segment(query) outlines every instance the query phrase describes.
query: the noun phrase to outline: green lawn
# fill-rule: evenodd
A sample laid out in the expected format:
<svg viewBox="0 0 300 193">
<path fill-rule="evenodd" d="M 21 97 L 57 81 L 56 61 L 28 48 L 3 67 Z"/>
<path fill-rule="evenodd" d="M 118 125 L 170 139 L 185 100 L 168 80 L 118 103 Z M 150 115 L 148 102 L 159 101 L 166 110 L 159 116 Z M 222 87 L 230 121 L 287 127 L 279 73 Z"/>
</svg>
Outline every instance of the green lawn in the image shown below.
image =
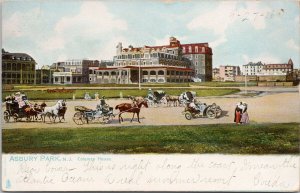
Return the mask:
<svg viewBox="0 0 300 193">
<path fill-rule="evenodd" d="M 201 86 L 218 87 L 243 87 L 245 86 L 245 82 L 200 82 L 198 83 L 190 83 L 190 85 L 197 86 Z M 249 82 L 247 82 L 247 86 L 257 86 L 258 84 L 257 82 L 253 81 Z"/>
<path fill-rule="evenodd" d="M 70 129 L 54 128 L 28 129 L 6 129 L 2 130 L 3 134 L 3 152 L 8 153 L 127 153 L 208 153 L 243 154 L 299 154 L 299 123 L 285 123 L 283 124 L 262 124 L 240 125 L 231 124 L 213 125 L 179 126 L 146 126 L 87 128 Z"/>
<path fill-rule="evenodd" d="M 120 92 L 125 98 L 129 95 L 134 96 L 146 96 L 148 91 L 149 90 L 145 89 L 139 90 L 135 88 L 129 89 L 121 89 L 115 88 L 117 89 L 102 90 L 88 89 L 84 89 L 74 90 L 73 92 L 69 93 L 48 93 L 47 91 L 43 90 L 23 91 L 27 96 L 29 100 L 35 100 L 40 99 L 38 100 L 59 99 L 72 99 L 74 93 L 76 98 L 81 99 L 83 98 L 85 93 L 87 92 L 93 97 L 96 92 L 98 92 L 100 96 L 104 95 L 108 98 L 116 98 L 120 97 Z M 191 90 L 196 91 L 197 95 L 197 96 L 201 97 L 202 96 L 220 96 L 237 93 L 241 90 L 237 89 L 224 89 L 212 88 L 214 89 L 206 88 L 197 89 L 175 88 L 164 88 L 166 89 L 162 89 L 168 94 L 173 95 L 179 95 L 183 92 Z M 2 96 L 2 100 L 8 95 L 16 92 L 14 91 L 3 91 Z M 157 89 L 152 89 L 155 90 Z"/>
</svg>

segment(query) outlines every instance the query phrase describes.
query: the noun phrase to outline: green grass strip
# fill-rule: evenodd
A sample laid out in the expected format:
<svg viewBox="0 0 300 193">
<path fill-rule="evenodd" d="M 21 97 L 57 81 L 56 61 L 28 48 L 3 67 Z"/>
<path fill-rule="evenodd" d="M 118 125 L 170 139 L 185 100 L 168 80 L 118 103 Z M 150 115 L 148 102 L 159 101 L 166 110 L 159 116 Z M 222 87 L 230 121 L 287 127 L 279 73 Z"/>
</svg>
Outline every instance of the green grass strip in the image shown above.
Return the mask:
<svg viewBox="0 0 300 193">
<path fill-rule="evenodd" d="M 281 124 L 262 124 L 240 125 L 229 124 L 213 125 L 173 126 L 141 126 L 119 127 L 78 128 L 63 128 L 19 129 L 3 129 L 3 152 L 8 153 L 123 153 L 127 154 L 144 153 L 212 153 L 235 154 L 299 154 L 299 123 L 283 123 Z"/>
</svg>

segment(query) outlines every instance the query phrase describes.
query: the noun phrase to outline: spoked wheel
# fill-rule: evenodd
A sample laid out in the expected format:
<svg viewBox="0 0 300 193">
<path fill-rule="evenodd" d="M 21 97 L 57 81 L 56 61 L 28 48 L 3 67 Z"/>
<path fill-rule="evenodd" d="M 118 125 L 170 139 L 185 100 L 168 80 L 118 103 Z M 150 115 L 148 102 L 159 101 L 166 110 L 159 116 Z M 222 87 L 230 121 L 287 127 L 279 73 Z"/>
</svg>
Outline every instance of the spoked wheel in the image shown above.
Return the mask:
<svg viewBox="0 0 300 193">
<path fill-rule="evenodd" d="M 8 111 L 5 111 L 3 114 L 5 122 L 9 122 L 10 118 L 10 115 Z"/>
<path fill-rule="evenodd" d="M 85 117 L 84 119 L 83 113 L 79 112 L 76 112 L 73 117 L 73 121 L 78 125 L 80 125 L 84 124 L 85 121 L 86 123 Z"/>
<path fill-rule="evenodd" d="M 17 122 L 19 118 L 19 115 L 16 113 L 14 113 L 13 116 L 14 122 Z"/>
<path fill-rule="evenodd" d="M 216 117 L 216 111 L 211 109 L 208 109 L 206 113 L 207 117 L 211 119 L 217 118 Z"/>
<path fill-rule="evenodd" d="M 111 122 L 115 116 L 113 115 L 109 115 L 107 116 L 103 116 L 102 121 L 103 123 L 107 124 Z"/>
<path fill-rule="evenodd" d="M 185 114 L 185 118 L 188 120 L 191 120 L 193 118 L 191 113 L 190 112 L 186 112 Z"/>
<path fill-rule="evenodd" d="M 220 107 L 219 106 L 216 110 L 216 116 L 217 118 L 221 116 L 222 115 L 222 111 Z"/>
</svg>

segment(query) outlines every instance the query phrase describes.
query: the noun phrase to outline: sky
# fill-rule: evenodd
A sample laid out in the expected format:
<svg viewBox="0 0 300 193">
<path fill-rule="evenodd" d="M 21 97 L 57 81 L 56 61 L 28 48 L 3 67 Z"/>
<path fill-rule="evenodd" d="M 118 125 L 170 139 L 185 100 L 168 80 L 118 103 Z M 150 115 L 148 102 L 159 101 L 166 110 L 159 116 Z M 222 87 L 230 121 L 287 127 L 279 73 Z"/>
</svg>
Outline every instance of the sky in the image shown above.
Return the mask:
<svg viewBox="0 0 300 193">
<path fill-rule="evenodd" d="M 2 5 L 2 46 L 6 51 L 27 53 L 35 59 L 39 66 L 50 65 L 55 62 L 71 59 L 111 60 L 116 52 L 116 45 L 121 41 L 124 48 L 130 45 L 137 47 L 148 45 L 167 45 L 171 36 L 175 37 L 183 43 L 202 43 L 207 42 L 213 51 L 213 68 L 222 65 L 243 65 L 249 62 L 278 63 L 287 63 L 290 58 L 294 61 L 294 68 L 299 68 L 299 1 L 294 0 L 266 1 L 238 1 L 212 0 L 208 1 L 190 0 L 115 0 L 111 1 L 105 0 L 28 0 L 3 0 Z"/>
</svg>

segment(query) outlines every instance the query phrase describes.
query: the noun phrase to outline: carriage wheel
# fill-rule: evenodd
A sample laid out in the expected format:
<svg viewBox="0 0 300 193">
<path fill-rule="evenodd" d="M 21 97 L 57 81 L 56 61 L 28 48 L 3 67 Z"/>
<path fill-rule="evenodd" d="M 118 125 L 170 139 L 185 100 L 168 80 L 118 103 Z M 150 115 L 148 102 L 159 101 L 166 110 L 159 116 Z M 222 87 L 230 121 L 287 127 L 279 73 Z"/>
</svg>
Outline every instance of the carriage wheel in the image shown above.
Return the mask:
<svg viewBox="0 0 300 193">
<path fill-rule="evenodd" d="M 10 118 L 10 115 L 8 111 L 5 111 L 3 114 L 5 122 L 9 122 Z"/>
<path fill-rule="evenodd" d="M 114 116 L 115 115 L 107 115 L 109 116 L 104 116 L 103 119 L 103 123 L 107 124 L 111 122 L 113 120 Z"/>
<path fill-rule="evenodd" d="M 216 111 L 211 109 L 210 107 L 206 112 L 206 114 L 208 118 L 212 119 L 216 118 Z"/>
<path fill-rule="evenodd" d="M 76 112 L 73 117 L 73 121 L 78 125 L 80 125 L 84 124 L 84 120 L 83 113 L 79 112 Z"/>
<path fill-rule="evenodd" d="M 193 117 L 191 113 L 190 112 L 186 112 L 185 114 L 185 118 L 188 120 L 191 120 Z"/>
<path fill-rule="evenodd" d="M 13 116 L 14 122 L 17 122 L 19 118 L 19 115 L 16 113 L 14 113 Z"/>
<path fill-rule="evenodd" d="M 216 117 L 220 117 L 222 115 L 222 111 L 220 107 L 217 107 L 216 112 Z"/>
<path fill-rule="evenodd" d="M 30 122 L 31 120 L 31 116 L 27 116 L 26 119 L 27 122 Z"/>
</svg>

